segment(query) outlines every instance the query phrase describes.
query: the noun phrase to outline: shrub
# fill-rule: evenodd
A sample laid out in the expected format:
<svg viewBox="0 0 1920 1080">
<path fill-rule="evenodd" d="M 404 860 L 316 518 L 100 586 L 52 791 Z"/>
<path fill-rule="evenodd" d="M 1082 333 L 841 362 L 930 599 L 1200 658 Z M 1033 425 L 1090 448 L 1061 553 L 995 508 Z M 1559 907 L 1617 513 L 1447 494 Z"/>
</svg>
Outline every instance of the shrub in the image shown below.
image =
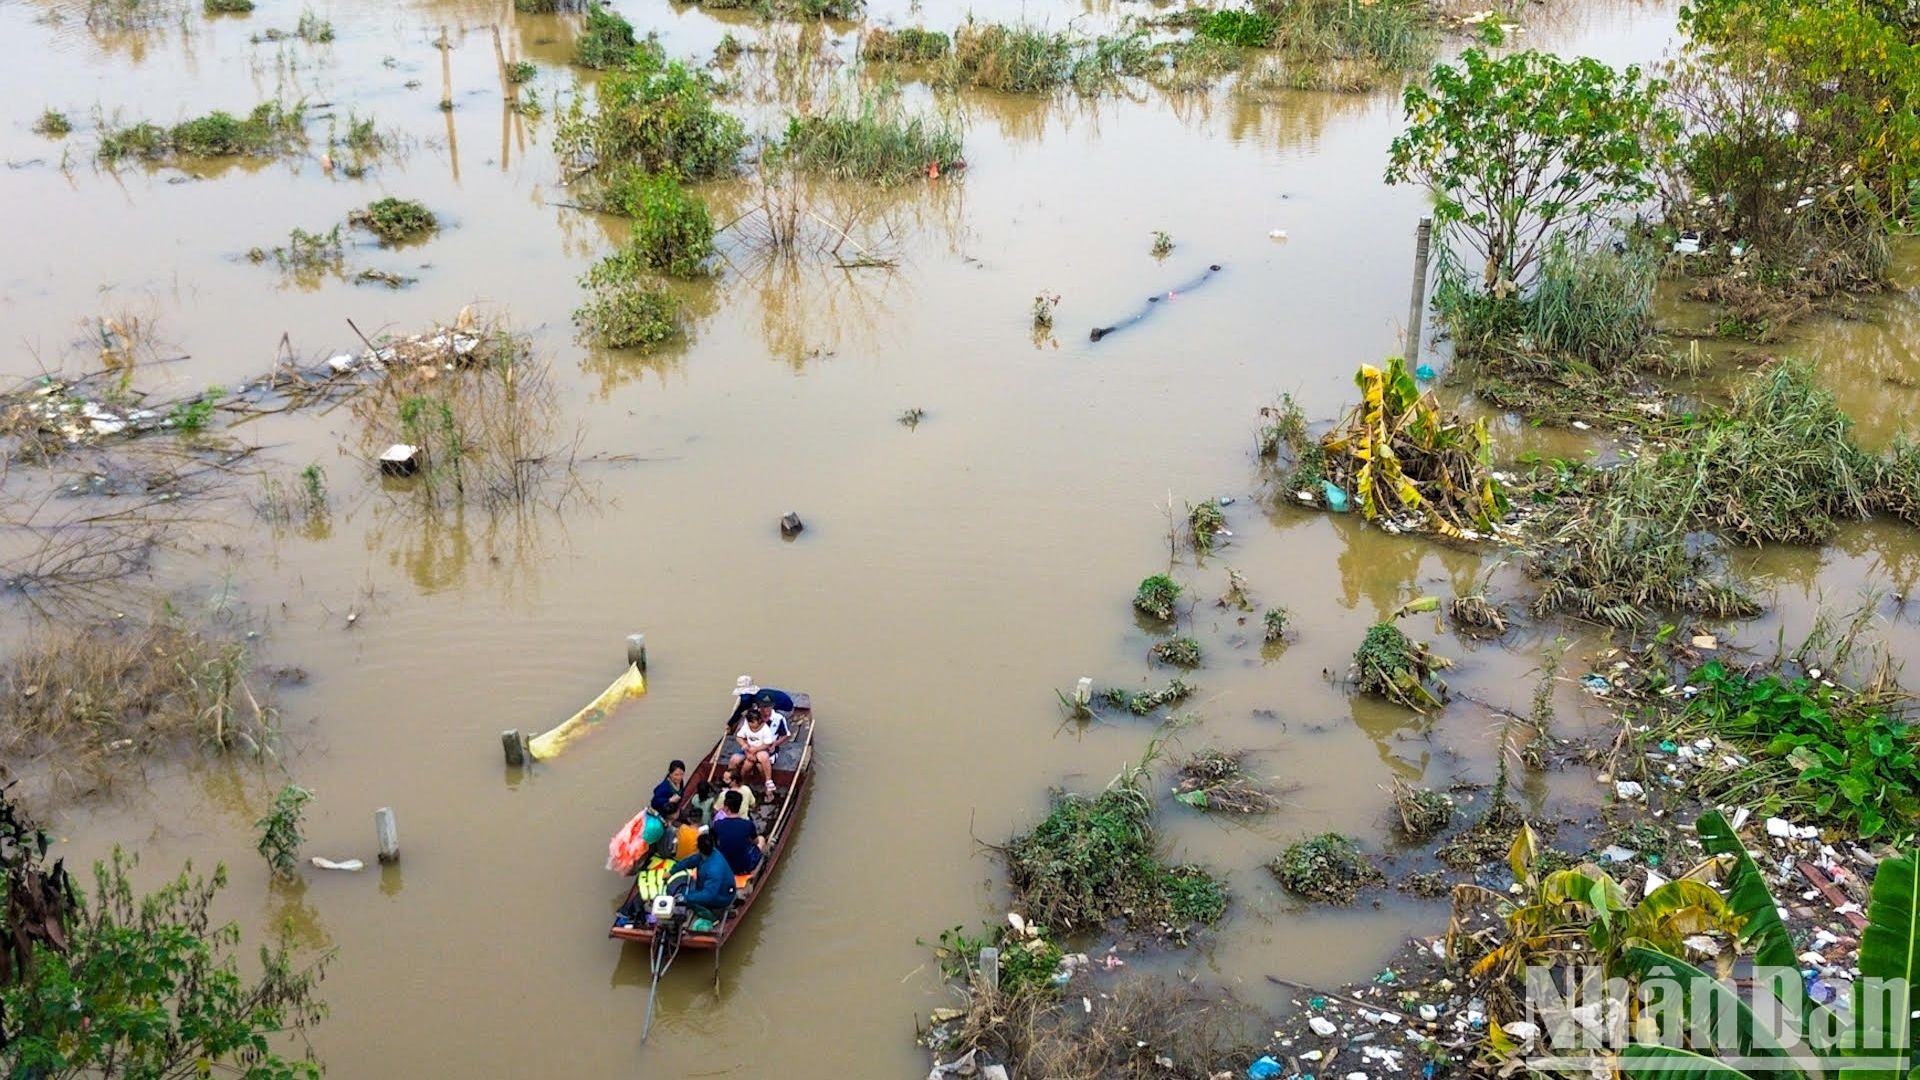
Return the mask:
<svg viewBox="0 0 1920 1080">
<path fill-rule="evenodd" d="M 655 173 L 673 172 L 685 181 L 709 179 L 733 173 L 738 153 L 748 140 L 740 120 L 715 108 L 713 80 L 704 73 L 691 70 L 678 61 L 661 61 L 656 47 L 639 49 L 635 65 L 603 75 L 595 89 L 595 107 L 590 113 L 584 106 L 584 95 L 576 95 L 567 115 L 560 120 L 554 139 L 556 153 L 574 174 L 631 166 Z"/>
<path fill-rule="evenodd" d="M 1151 822 L 1151 802 L 1142 787 L 1143 773 L 1131 770 L 1094 797 L 1067 793 L 1056 798 L 1048 815 L 1030 832 L 1013 838 L 1005 848 L 1010 880 L 1031 916 L 1044 924 L 1066 930 L 1097 927 L 1109 918 L 1122 918 L 1135 929 L 1162 928 L 1181 929 L 1177 924 L 1214 922 L 1225 912 L 1226 890 L 1204 871 L 1192 866 L 1169 867 L 1155 857 L 1156 839 Z"/>
<path fill-rule="evenodd" d="M 1202 650 L 1198 641 L 1190 636 L 1180 636 L 1155 643 L 1150 650 L 1151 657 L 1160 662 L 1175 666 L 1190 668 L 1199 666 L 1202 661 Z"/>
<path fill-rule="evenodd" d="M 35 133 L 52 138 L 64 137 L 72 131 L 72 123 L 62 112 L 47 108 L 35 122 L 32 129 Z"/>
<path fill-rule="evenodd" d="M 1204 554 L 1211 552 L 1219 534 L 1226 531 L 1226 521 L 1224 513 L 1217 500 L 1209 499 L 1189 508 L 1188 520 L 1189 534 L 1192 546 L 1197 553 Z"/>
<path fill-rule="evenodd" d="M 1116 37 L 1098 37 L 1073 60 L 1069 76 L 1074 88 L 1082 94 L 1094 94 L 1110 88 L 1122 78 L 1146 75 L 1158 69 L 1160 62 L 1155 55 L 1148 37 L 1140 32 Z"/>
<path fill-rule="evenodd" d="M 861 60 L 875 63 L 928 63 L 941 59 L 949 50 L 952 42 L 946 33 L 918 28 L 907 28 L 895 31 L 876 28 L 868 31 L 861 44 Z"/>
<path fill-rule="evenodd" d="M 253 0 L 203 0 L 203 9 L 206 14 L 234 14 L 252 12 L 255 7 Z"/>
<path fill-rule="evenodd" d="M 350 223 L 368 229 L 384 244 L 396 244 L 423 236 L 436 230 L 439 226 L 435 215 L 419 202 L 384 196 L 364 208 L 350 213 L 348 219 Z"/>
<path fill-rule="evenodd" d="M 1361 853 L 1355 841 L 1335 833 L 1328 833 L 1291 843 L 1268 867 L 1287 891 L 1309 901 L 1339 904 L 1351 904 L 1362 888 L 1384 884 L 1385 875 Z"/>
<path fill-rule="evenodd" d="M 1266 610 L 1263 616 L 1263 624 L 1264 640 L 1269 643 L 1278 642 L 1284 638 L 1289 620 L 1289 613 L 1285 607 L 1276 606 Z"/>
<path fill-rule="evenodd" d="M 1175 605 L 1182 591 L 1182 587 L 1165 574 L 1156 574 L 1143 579 L 1138 588 L 1132 602 L 1135 609 L 1153 618 L 1164 621 L 1174 619 Z"/>
<path fill-rule="evenodd" d="M 1451 665 L 1451 661 L 1432 654 L 1426 644 L 1414 642 L 1391 621 L 1383 621 L 1370 627 L 1354 656 L 1353 664 L 1359 688 L 1418 711 L 1441 708 L 1445 685 L 1440 682 L 1438 694 L 1427 685 L 1437 671 Z"/>
<path fill-rule="evenodd" d="M 617 12 L 603 5 L 596 5 L 588 10 L 583 27 L 575 41 L 575 63 L 590 69 L 602 70 L 618 67 L 627 63 L 634 57 L 638 43 L 633 25 Z"/>
<path fill-rule="evenodd" d="M 534 80 L 538 74 L 538 67 L 530 61 L 522 60 L 510 65 L 507 72 L 508 81 L 515 84 L 522 84 Z"/>
<path fill-rule="evenodd" d="M 954 34 L 953 49 L 942 70 L 942 81 L 950 85 L 966 85 L 1011 93 L 1036 93 L 1055 89 L 1068 79 L 1072 58 L 1072 44 L 1066 33 L 1054 33 L 1028 26 L 1012 27 L 995 23 L 980 24 L 970 20 Z"/>
<path fill-rule="evenodd" d="M 714 229 L 705 202 L 685 190 L 671 175 L 647 174 L 635 168 L 618 173 L 597 201 L 602 209 L 634 219 L 628 252 L 645 268 L 678 277 L 691 277 L 704 273 L 703 262 L 712 255 Z"/>
<path fill-rule="evenodd" d="M 581 284 L 589 290 L 589 300 L 575 312 L 575 321 L 597 344 L 612 348 L 632 348 L 656 344 L 678 334 L 678 301 L 669 291 L 647 279 L 645 260 L 629 247 L 604 258 L 584 275 Z"/>
<path fill-rule="evenodd" d="M 261 834 L 256 847 L 267 862 L 274 877 L 289 880 L 297 877 L 298 852 L 304 838 L 301 826 L 305 804 L 312 798 L 311 791 L 288 783 L 276 796 L 268 814 L 254 824 Z"/>
<path fill-rule="evenodd" d="M 839 97 L 827 110 L 812 115 L 790 117 L 782 154 L 795 168 L 844 180 L 858 180 L 881 184 L 899 184 L 929 175 L 932 166 L 944 171 L 961 160 L 961 137 L 957 126 L 948 120 L 901 113 L 896 92 L 884 87 L 880 90 Z"/>
<path fill-rule="evenodd" d="M 1454 811 L 1453 800 L 1445 794 L 1423 787 L 1415 787 L 1396 777 L 1391 791 L 1400 833 L 1409 840 L 1418 841 L 1425 840 L 1444 830 L 1450 822 Z"/>
</svg>

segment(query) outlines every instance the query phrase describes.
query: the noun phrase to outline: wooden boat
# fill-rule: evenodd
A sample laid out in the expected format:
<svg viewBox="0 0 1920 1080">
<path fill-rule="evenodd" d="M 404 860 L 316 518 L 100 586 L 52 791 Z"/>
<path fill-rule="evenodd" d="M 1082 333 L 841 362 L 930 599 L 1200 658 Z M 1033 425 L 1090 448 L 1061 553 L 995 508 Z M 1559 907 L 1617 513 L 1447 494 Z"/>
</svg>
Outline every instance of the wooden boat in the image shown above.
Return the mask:
<svg viewBox="0 0 1920 1080">
<path fill-rule="evenodd" d="M 767 842 L 764 857 L 739 889 L 733 904 L 720 923 L 710 931 L 684 931 L 675 935 L 675 953 L 680 949 L 720 949 L 739 926 L 765 889 L 793 834 L 803 796 L 811 777 L 816 725 L 808 694 L 794 693 L 795 706 L 789 718 L 793 739 L 775 760 L 774 776 L 778 793 L 770 824 L 761 827 Z M 717 781 L 724 764 L 722 756 L 730 741 L 731 732 L 724 733 L 711 751 L 688 772 L 684 788 L 692 792 L 703 779 Z M 623 926 L 617 917 L 608 934 L 612 938 L 654 946 L 657 931 L 642 920 Z M 638 890 L 637 883 L 630 887 L 622 908 L 633 908 Z M 758 808 L 769 804 L 762 795 L 755 809 L 756 820 L 763 818 Z M 781 766 L 791 761 L 791 769 Z"/>
</svg>

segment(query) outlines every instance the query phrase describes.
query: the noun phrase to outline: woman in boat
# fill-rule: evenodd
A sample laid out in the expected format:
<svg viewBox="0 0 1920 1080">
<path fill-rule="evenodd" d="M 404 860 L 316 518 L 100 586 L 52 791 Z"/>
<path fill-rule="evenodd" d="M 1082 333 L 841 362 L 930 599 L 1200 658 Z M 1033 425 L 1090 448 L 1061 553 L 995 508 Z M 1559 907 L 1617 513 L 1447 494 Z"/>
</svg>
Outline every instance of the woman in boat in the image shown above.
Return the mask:
<svg viewBox="0 0 1920 1080">
<path fill-rule="evenodd" d="M 730 791 L 737 792 L 741 795 L 744 807 L 743 813 L 750 814 L 755 803 L 755 797 L 750 787 L 738 779 L 736 771 L 731 765 L 722 769 L 720 785 L 715 791 L 715 797 L 712 808 L 711 820 L 720 820 L 729 815 L 725 807 L 725 796 Z"/>
</svg>

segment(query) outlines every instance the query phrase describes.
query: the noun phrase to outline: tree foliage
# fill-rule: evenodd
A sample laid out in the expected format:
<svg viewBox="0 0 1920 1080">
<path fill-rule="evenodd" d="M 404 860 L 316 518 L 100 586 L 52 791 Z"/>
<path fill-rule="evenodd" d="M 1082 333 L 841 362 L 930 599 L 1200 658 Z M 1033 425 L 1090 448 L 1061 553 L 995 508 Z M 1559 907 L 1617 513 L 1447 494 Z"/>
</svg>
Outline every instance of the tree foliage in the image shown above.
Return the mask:
<svg viewBox="0 0 1920 1080">
<path fill-rule="evenodd" d="M 1659 104 L 1660 83 L 1646 79 L 1636 66 L 1617 71 L 1591 58 L 1563 59 L 1533 50 L 1495 58 L 1471 47 L 1457 65 L 1435 65 L 1429 87 L 1411 86 L 1403 96 L 1408 128 L 1391 143 L 1388 183 L 1419 183 L 1433 190 L 1436 222 L 1447 242 L 1464 246 L 1483 262 L 1482 287 L 1504 295 L 1525 286 L 1554 233 L 1587 225 L 1603 215 L 1650 196 L 1647 133 L 1670 126 Z"/>
<path fill-rule="evenodd" d="M 0 971 L 0 1074 L 47 1079 L 82 1076 L 148 1080 L 227 1073 L 257 1080 L 319 1077 L 321 1069 L 308 1050 L 304 1057 L 285 1057 L 289 1038 L 300 1038 L 326 1014 L 316 990 L 329 956 L 298 966 L 286 942 L 260 950 L 258 976 L 243 977 L 236 955 L 241 935 L 237 924 L 214 925 L 209 912 L 215 895 L 227 882 L 223 867 L 208 878 L 193 873 L 191 865 L 155 893 L 137 897 L 129 878 L 137 860 L 117 848 L 110 860 L 95 864 L 92 897 L 67 896 L 51 925 L 22 926 L 17 904 L 0 909 L 0 938 L 26 944 Z M 58 862 L 46 866 L 44 837 L 29 827 L 8 830 L 4 853 L 9 880 L 63 881 Z M 17 817 L 0 794 L 0 817 L 12 823 Z"/>
</svg>

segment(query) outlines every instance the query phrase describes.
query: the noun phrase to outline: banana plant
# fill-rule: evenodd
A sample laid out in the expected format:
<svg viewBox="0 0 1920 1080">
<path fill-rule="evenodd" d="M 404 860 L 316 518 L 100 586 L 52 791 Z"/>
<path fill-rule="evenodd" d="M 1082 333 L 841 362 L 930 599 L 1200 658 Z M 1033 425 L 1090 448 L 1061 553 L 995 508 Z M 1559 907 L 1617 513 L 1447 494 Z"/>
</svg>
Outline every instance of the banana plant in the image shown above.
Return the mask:
<svg viewBox="0 0 1920 1080">
<path fill-rule="evenodd" d="M 1636 944 L 1621 955 L 1618 970 L 1637 982 L 1660 977 L 1676 981 L 1687 1015 L 1707 1018 L 1705 1030 L 1695 1030 L 1692 1045 L 1678 1046 L 1636 1040 L 1620 1052 L 1619 1067 L 1630 1080 L 1790 1080 L 1824 1075 L 1820 1061 L 1784 1045 L 1779 1033 L 1761 1023 L 1730 984 L 1710 977 L 1666 950 Z M 1860 1024 L 1841 1051 L 1844 1056 L 1872 1055 L 1872 1067 L 1841 1069 L 1847 1080 L 1908 1080 L 1919 1066 L 1920 1016 L 1916 1016 L 1911 988 L 1920 975 L 1920 852 L 1909 852 L 1880 863 L 1870 895 L 1851 1012 Z M 1729 905 L 1739 923 L 1735 941 L 1752 952 L 1758 970 L 1778 981 L 1758 981 L 1784 1005 L 1798 1003 L 1804 1032 L 1818 1029 L 1820 1009 L 1798 993 L 1789 995 L 1781 982 L 1798 979 L 1792 944 L 1761 874 L 1722 815 L 1711 813 L 1702 816 L 1698 832 L 1708 850 L 1728 860 Z M 1886 995 L 1878 1002 L 1867 1000 L 1874 992 Z"/>
<path fill-rule="evenodd" d="M 1472 977 L 1512 978 L 1529 966 L 1555 962 L 1579 953 L 1581 963 L 1612 965 L 1628 948 L 1650 945 L 1668 952 L 1680 952 L 1685 937 L 1714 932 L 1732 936 L 1742 923 L 1737 913 L 1709 882 L 1719 874 L 1723 862 L 1713 857 L 1655 888 L 1636 904 L 1608 873 L 1592 863 L 1542 874 L 1538 838 L 1530 827 L 1523 824 L 1509 850 L 1509 864 L 1520 892 L 1506 895 L 1471 883 L 1455 887 L 1455 909 L 1481 899 L 1495 902 L 1502 924 L 1501 940 L 1469 969 Z"/>
</svg>

